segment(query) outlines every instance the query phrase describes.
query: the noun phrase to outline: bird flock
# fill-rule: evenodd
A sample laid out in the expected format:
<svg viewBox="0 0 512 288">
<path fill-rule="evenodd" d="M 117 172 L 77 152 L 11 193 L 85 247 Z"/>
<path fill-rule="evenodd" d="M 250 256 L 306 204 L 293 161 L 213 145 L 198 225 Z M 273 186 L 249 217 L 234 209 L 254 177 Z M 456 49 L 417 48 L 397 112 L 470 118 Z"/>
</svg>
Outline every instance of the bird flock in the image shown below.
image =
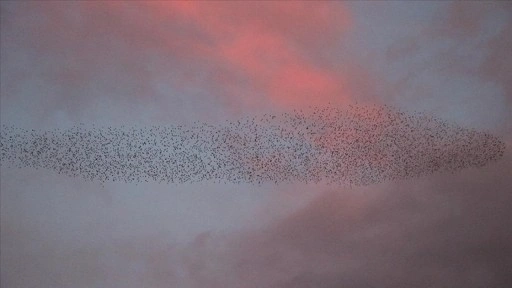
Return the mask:
<svg viewBox="0 0 512 288">
<path fill-rule="evenodd" d="M 114 181 L 136 183 L 153 181 L 178 184 L 205 181 L 232 183 L 280 183 L 287 182 L 324 183 L 357 186 L 368 185 L 385 181 L 410 178 L 440 172 L 453 172 L 469 167 L 481 167 L 502 157 L 505 150 L 505 143 L 491 134 L 457 126 L 431 116 L 420 113 L 409 114 L 388 106 L 362 106 L 352 105 L 344 108 L 328 107 L 294 111 L 277 115 L 265 114 L 214 125 L 205 123 L 193 125 L 155 126 L 141 128 L 129 127 L 101 127 L 87 128 L 83 125 L 49 131 L 28 130 L 4 125 L 1 130 L 0 145 L 1 164 L 11 167 L 28 167 L 49 169 L 65 175 L 103 182 Z"/>
</svg>

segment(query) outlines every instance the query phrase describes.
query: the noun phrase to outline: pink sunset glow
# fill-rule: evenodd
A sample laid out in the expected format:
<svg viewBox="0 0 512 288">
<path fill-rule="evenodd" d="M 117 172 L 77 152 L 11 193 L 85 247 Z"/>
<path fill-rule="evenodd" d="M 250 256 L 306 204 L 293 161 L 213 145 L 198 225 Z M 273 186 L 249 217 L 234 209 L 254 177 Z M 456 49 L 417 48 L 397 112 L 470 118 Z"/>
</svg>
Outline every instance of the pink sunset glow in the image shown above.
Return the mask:
<svg viewBox="0 0 512 288">
<path fill-rule="evenodd" d="M 508 2 L 224 1 L 5 1 L 0 3 L 0 119 L 2 126 L 25 130 L 33 138 L 43 131 L 63 131 L 71 127 L 83 127 L 84 131 L 124 131 L 122 127 L 180 127 L 185 134 L 193 125 L 222 125 L 244 119 L 301 114 L 314 123 L 320 109 L 352 111 L 349 118 L 327 116 L 318 123 L 330 123 L 342 119 L 356 119 L 354 126 L 379 135 L 397 136 L 385 129 L 390 110 L 350 110 L 352 106 L 398 108 L 409 130 L 404 137 L 412 144 L 394 154 L 406 153 L 407 159 L 418 159 L 413 167 L 425 167 L 435 153 L 462 146 L 469 154 L 458 154 L 444 163 L 473 159 L 476 164 L 454 171 L 393 178 L 357 187 L 295 181 L 261 184 L 204 182 L 190 183 L 90 181 L 58 173 L 74 165 L 49 152 L 59 165 L 49 169 L 27 165 L 7 166 L 2 158 L 0 189 L 1 202 L 0 281 L 2 287 L 248 287 L 292 288 L 311 287 L 435 287 L 466 288 L 512 286 L 510 272 L 512 246 L 511 183 L 512 84 L 512 6 Z M 398 157 L 383 160 L 383 139 L 360 130 L 312 137 L 312 148 L 334 149 L 340 141 L 369 138 L 370 152 L 358 157 L 385 171 Z M 455 141 L 435 142 L 429 146 L 414 145 L 415 141 L 434 138 L 439 131 L 422 124 L 434 117 L 454 126 Z M 0 146 L 0 153 L 24 148 L 22 164 L 34 159 L 36 140 L 14 147 Z M 256 159 L 236 154 L 252 167 L 286 156 L 282 149 Z M 487 164 L 476 148 L 489 150 L 498 142 L 502 158 Z M 123 167 L 113 157 L 105 160 L 112 167 Z M 353 168 L 361 174 L 371 174 L 363 168 Z M 107 133 L 92 134 L 102 141 Z M 463 138 L 485 140 L 464 143 Z M 84 140 L 77 146 L 89 148 Z"/>
</svg>

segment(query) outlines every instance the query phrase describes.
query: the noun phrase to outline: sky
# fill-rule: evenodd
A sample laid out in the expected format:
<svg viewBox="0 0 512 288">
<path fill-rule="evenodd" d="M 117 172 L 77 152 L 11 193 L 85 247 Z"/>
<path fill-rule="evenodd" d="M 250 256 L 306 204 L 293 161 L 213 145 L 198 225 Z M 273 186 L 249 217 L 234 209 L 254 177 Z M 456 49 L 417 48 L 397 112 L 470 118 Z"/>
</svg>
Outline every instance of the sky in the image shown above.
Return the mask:
<svg viewBox="0 0 512 288">
<path fill-rule="evenodd" d="M 104 126 L 189 125 L 196 121 L 212 123 L 266 113 L 283 113 L 313 105 L 344 108 L 352 104 L 388 105 L 411 112 L 421 111 L 463 127 L 485 131 L 501 138 L 508 145 L 503 158 L 482 168 L 469 168 L 453 174 L 437 174 L 358 187 L 296 183 L 268 185 L 209 183 L 170 184 L 146 183 L 98 183 L 62 175 L 43 169 L 1 167 L 0 182 L 0 283 L 2 287 L 302 287 L 507 287 L 512 285 L 512 210 L 512 160 L 512 54 L 512 5 L 504 1 L 460 2 L 436 1 L 273 2 L 85 1 L 1 1 L 0 6 L 0 123 L 22 128 L 44 130 L 72 127 L 79 124 Z"/>
</svg>

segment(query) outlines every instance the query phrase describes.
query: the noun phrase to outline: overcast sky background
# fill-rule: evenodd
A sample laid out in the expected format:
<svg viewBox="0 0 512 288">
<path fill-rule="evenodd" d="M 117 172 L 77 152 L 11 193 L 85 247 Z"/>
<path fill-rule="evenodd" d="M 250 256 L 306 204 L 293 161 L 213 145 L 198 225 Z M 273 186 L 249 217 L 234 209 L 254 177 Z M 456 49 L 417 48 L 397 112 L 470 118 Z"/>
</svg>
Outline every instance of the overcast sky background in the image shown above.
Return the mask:
<svg viewBox="0 0 512 288">
<path fill-rule="evenodd" d="M 409 111 L 424 111 L 461 126 L 487 131 L 501 137 L 508 145 L 503 160 L 480 169 L 467 169 L 452 175 L 435 175 L 350 189 L 318 184 L 236 185 L 203 183 L 182 185 L 98 183 L 63 176 L 49 170 L 1 168 L 1 287 L 7 287 L 388 287 L 512 287 L 512 187 L 510 147 L 512 140 L 512 6 L 506 2 L 389 2 L 227 2 L 13 1 L 0 3 L 0 123 L 42 130 L 79 125 L 162 125 L 233 120 L 249 114 L 280 113 L 309 105 L 345 107 L 350 103 L 387 104 Z"/>
</svg>

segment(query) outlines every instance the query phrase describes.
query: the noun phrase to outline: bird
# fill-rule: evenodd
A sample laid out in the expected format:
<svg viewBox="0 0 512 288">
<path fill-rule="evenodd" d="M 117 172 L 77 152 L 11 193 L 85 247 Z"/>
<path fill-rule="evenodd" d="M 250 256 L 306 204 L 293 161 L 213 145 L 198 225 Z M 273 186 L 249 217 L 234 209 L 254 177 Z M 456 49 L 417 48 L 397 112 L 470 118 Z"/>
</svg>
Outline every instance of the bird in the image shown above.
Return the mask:
<svg viewBox="0 0 512 288">
<path fill-rule="evenodd" d="M 192 126 L 176 125 L 142 127 L 112 126 L 86 128 L 82 123 L 67 129 L 57 129 L 46 131 L 29 130 L 7 125 L 1 125 L 0 142 L 1 164 L 19 168 L 24 167 L 53 170 L 57 173 L 73 177 L 80 177 L 88 181 L 139 183 L 153 182 L 179 184 L 207 181 L 240 184 L 289 183 L 293 182 L 314 183 L 324 182 L 331 185 L 363 186 L 445 172 L 451 173 L 470 167 L 481 167 L 504 157 L 505 143 L 497 136 L 452 124 L 426 113 L 402 111 L 387 105 L 364 105 L 354 104 L 347 107 L 310 107 L 307 111 L 297 110 L 275 114 L 254 115 L 216 125 L 196 121 Z"/>
</svg>

